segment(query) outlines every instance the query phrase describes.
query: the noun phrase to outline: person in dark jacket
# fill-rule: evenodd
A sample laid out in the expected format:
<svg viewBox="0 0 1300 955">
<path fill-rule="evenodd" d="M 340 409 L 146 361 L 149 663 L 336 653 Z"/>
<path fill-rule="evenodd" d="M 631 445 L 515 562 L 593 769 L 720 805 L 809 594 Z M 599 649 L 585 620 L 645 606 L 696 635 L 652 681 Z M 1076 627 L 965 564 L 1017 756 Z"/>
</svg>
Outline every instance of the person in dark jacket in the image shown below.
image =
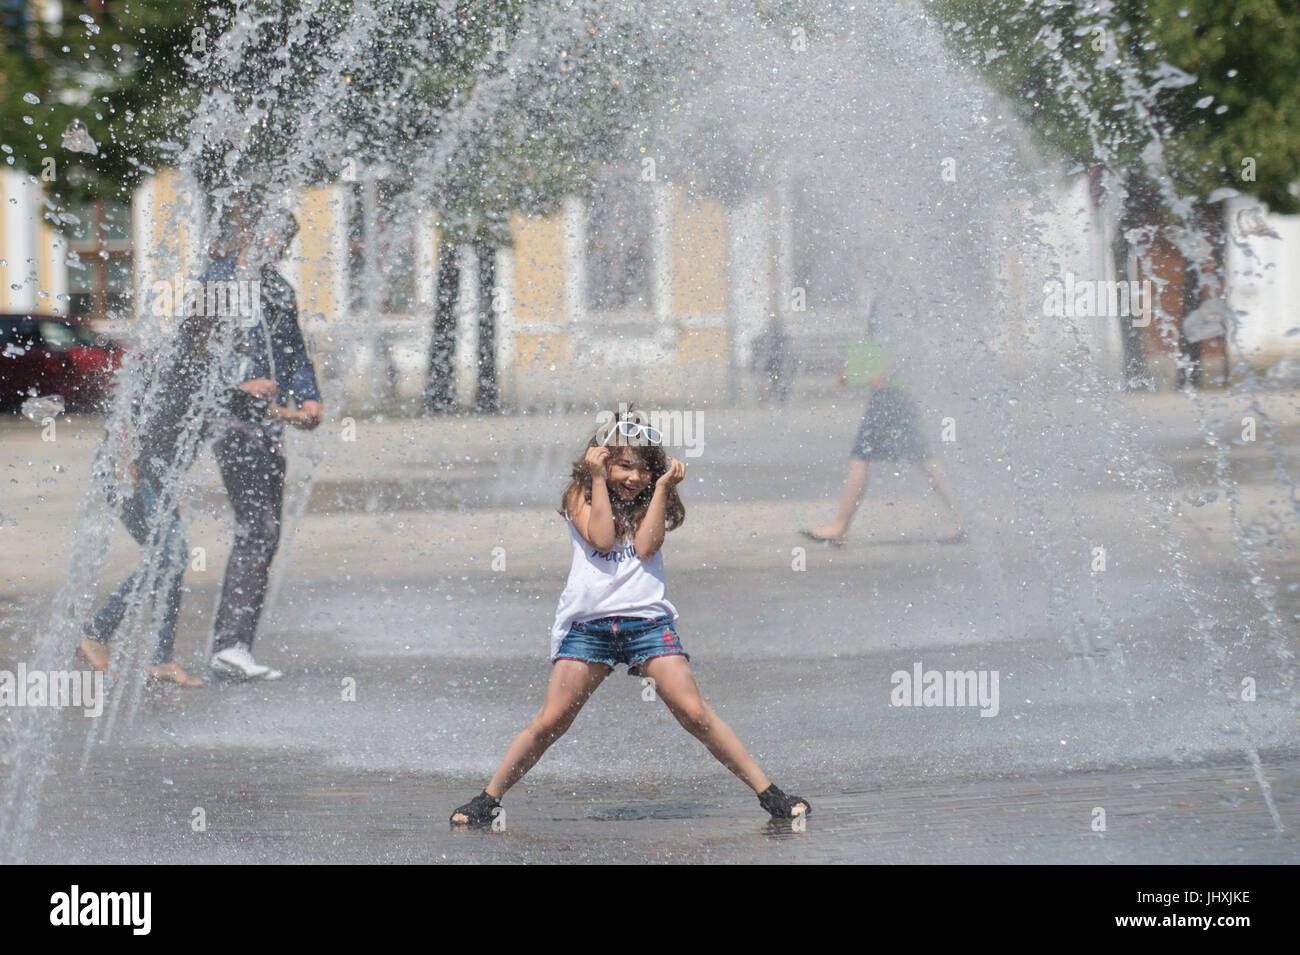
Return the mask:
<svg viewBox="0 0 1300 955">
<path fill-rule="evenodd" d="M 308 430 L 318 427 L 324 414 L 320 391 L 300 330 L 295 292 L 274 266 L 285 254 L 299 227 L 288 211 L 270 210 L 256 217 L 256 226 L 248 229 L 246 213 L 235 211 L 231 248 L 202 276 L 203 283 L 249 283 L 253 315 L 240 315 L 240 329 L 234 361 L 226 370 L 229 381 L 258 401 L 254 414 L 232 413 L 219 423 L 213 449 L 235 518 L 235 539 L 226 570 L 214 627 L 211 669 L 220 676 L 242 679 L 278 679 L 282 673 L 254 659 L 251 649 L 265 598 L 270 569 L 280 538 L 286 461 L 283 448 L 284 423 Z"/>
</svg>

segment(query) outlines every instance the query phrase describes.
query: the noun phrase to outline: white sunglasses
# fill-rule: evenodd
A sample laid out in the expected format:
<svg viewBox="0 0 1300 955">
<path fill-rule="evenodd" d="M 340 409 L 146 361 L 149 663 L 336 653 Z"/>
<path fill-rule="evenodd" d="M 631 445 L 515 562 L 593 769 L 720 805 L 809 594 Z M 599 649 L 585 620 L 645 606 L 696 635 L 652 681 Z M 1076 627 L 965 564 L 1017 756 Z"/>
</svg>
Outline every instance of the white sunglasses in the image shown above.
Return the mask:
<svg viewBox="0 0 1300 955">
<path fill-rule="evenodd" d="M 607 446 L 611 438 L 619 434 L 629 439 L 634 439 L 643 434 L 650 444 L 657 445 L 662 444 L 662 434 L 658 429 L 627 420 L 618 422 L 617 426 L 611 429 L 605 439 L 601 441 L 601 446 Z"/>
</svg>

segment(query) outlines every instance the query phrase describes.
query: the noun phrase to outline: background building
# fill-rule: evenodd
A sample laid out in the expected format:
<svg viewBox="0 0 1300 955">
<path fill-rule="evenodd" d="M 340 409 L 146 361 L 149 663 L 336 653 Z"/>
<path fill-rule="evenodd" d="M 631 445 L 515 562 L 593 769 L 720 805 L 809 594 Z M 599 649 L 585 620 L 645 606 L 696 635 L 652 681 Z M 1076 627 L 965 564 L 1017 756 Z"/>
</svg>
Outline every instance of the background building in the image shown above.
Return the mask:
<svg viewBox="0 0 1300 955">
<path fill-rule="evenodd" d="M 650 375 L 664 402 L 757 401 L 778 391 L 768 372 L 773 326 L 781 330 L 798 390 L 832 389 L 846 343 L 857 334 L 873 289 L 865 287 L 843 242 L 805 190 L 752 195 L 734 205 L 690 197 L 670 183 L 609 176 L 586 198 L 572 197 L 552 216 L 510 218 L 510 245 L 496 250 L 487 283 L 478 268 L 483 249 L 461 248 L 451 336 L 453 405 L 473 408 L 484 375 L 493 375 L 502 408 L 558 408 L 604 398 Z M 333 399 L 351 411 L 418 409 L 427 384 L 442 251 L 434 211 L 387 187 L 382 169 L 360 169 L 339 184 L 303 189 L 294 199 L 302 230 L 281 270 L 297 290 L 309 350 Z M 0 311 L 74 314 L 129 340 L 157 285 L 196 276 L 209 261 L 197 244 L 205 214 L 197 189 L 172 168 L 159 170 L 125 203 L 99 202 L 73 210 L 56 225 L 37 178 L 6 168 L 0 178 Z M 1263 369 L 1300 353 L 1300 336 L 1290 335 L 1300 304 L 1300 227 L 1296 217 L 1266 216 L 1243 199 L 1224 204 L 1230 233 L 1227 300 L 1242 316 L 1231 352 Z M 1088 197 L 1086 177 L 1059 187 L 1055 214 L 1043 223 L 1044 234 L 1067 253 L 1059 264 L 1081 278 L 1115 280 L 1109 249 L 1115 226 Z M 1008 255 L 1001 278 L 1010 300 L 1028 303 L 1023 314 L 1006 314 L 998 350 L 1009 362 L 1036 360 L 1027 344 L 1052 334 L 1036 306 L 1042 279 L 1031 262 Z M 1100 315 L 1087 323 L 1090 352 L 1106 374 L 1121 377 L 1126 361 L 1119 321 Z M 1134 273 L 1161 279 L 1161 305 L 1181 317 L 1178 276 L 1183 266 L 1170 244 L 1164 257 L 1137 264 Z M 1146 364 L 1156 385 L 1173 385 L 1176 344 L 1152 326 L 1141 333 Z"/>
</svg>

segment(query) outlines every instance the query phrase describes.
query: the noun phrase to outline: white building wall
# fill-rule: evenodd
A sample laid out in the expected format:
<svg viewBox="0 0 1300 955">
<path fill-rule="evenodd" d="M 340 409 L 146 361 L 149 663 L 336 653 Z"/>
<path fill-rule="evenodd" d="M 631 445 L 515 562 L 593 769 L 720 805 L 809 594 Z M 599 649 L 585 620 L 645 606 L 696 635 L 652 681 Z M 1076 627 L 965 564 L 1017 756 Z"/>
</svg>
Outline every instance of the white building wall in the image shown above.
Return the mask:
<svg viewBox="0 0 1300 955">
<path fill-rule="evenodd" d="M 478 270 L 479 266 L 477 254 L 472 246 L 467 245 L 460 248 L 460 276 L 456 319 L 454 367 L 456 376 L 455 387 L 456 401 L 463 407 L 472 407 L 476 393 L 478 377 L 477 349 L 478 345 L 478 305 L 479 295 Z"/>
<path fill-rule="evenodd" d="M 10 169 L 0 170 L 0 202 L 3 206 L 3 234 L 0 239 L 3 244 L 0 257 L 4 262 L 0 267 L 0 310 L 8 312 L 36 311 L 38 299 L 39 275 L 39 256 L 37 244 L 37 216 L 39 187 L 33 177 Z M 41 310 L 48 310 L 48 305 Z"/>
<path fill-rule="evenodd" d="M 1096 369 L 1104 376 L 1116 378 L 1121 374 L 1123 357 L 1119 317 L 1112 315 L 1054 317 L 1044 305 L 1050 283 L 1064 282 L 1071 273 L 1075 281 L 1113 282 L 1117 277 L 1107 241 L 1113 226 L 1107 214 L 1092 204 L 1087 176 L 1076 176 L 1055 186 L 1048 211 L 1034 215 L 1044 247 L 1037 252 L 1029 241 L 1012 248 L 1004 260 L 1001 277 L 1010 308 L 998 342 L 999 349 L 1012 367 L 1032 367 L 1045 361 L 1057 362 L 1082 340 L 1089 349 Z M 1008 229 L 1020 229 L 1030 215 L 1027 197 L 1010 200 Z"/>
<path fill-rule="evenodd" d="M 1268 366 L 1283 358 L 1300 358 L 1300 216 L 1264 215 L 1253 200 L 1238 198 L 1225 202 L 1228 236 L 1225 255 L 1226 293 L 1229 305 L 1237 314 L 1237 329 L 1229 348 L 1230 358 L 1243 359 L 1253 366 Z"/>
<path fill-rule="evenodd" d="M 766 195 L 754 194 L 740 204 L 727 210 L 728 253 L 730 262 L 728 303 L 732 333 L 732 361 L 739 370 L 749 369 L 752 360 L 755 341 L 766 328 L 769 308 L 770 244 L 768 201 Z"/>
<path fill-rule="evenodd" d="M 496 255 L 494 296 L 496 333 L 495 338 L 495 362 L 498 392 L 502 406 L 507 407 L 514 401 L 516 390 L 514 371 L 514 342 L 515 326 L 513 300 L 514 278 L 514 258 L 512 249 L 503 247 L 497 250 Z"/>
</svg>

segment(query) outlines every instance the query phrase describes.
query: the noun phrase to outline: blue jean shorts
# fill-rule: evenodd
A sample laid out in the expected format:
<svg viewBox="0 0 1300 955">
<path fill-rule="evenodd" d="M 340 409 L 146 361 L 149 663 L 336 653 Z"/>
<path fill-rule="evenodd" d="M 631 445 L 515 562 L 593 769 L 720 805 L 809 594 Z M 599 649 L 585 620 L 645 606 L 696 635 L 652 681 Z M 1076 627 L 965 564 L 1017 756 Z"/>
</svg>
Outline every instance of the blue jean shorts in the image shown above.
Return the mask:
<svg viewBox="0 0 1300 955">
<path fill-rule="evenodd" d="M 626 664 L 630 676 L 640 676 L 640 665 L 655 657 L 673 655 L 689 656 L 682 648 L 670 616 L 661 616 L 653 618 L 618 616 L 612 616 L 574 623 L 560 645 L 555 660 L 566 659 L 606 664 L 612 671 L 618 663 Z"/>
</svg>

